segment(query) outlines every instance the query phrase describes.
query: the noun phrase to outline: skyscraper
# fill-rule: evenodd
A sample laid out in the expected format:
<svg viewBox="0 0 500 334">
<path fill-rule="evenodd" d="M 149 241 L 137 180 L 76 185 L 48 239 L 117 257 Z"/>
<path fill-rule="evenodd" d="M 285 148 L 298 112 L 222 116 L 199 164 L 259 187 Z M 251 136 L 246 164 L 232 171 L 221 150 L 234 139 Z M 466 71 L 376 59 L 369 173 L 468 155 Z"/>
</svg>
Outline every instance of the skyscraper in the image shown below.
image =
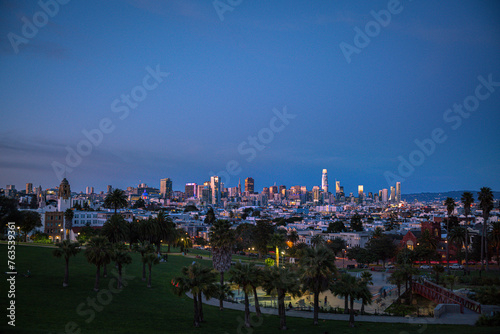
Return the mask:
<svg viewBox="0 0 500 334">
<path fill-rule="evenodd" d="M 391 186 L 390 189 L 390 197 L 389 201 L 391 202 L 395 202 L 396 200 L 395 195 L 396 197 L 396 194 L 395 187 Z"/>
<path fill-rule="evenodd" d="M 33 193 L 33 184 L 31 183 L 26 183 L 26 194 L 30 194 Z"/>
<path fill-rule="evenodd" d="M 245 179 L 245 191 L 251 193 L 249 194 L 254 193 L 254 179 L 250 177 L 249 177 Z"/>
<path fill-rule="evenodd" d="M 213 176 L 212 175 L 210 184 L 211 188 L 212 200 L 212 204 L 217 206 L 220 204 L 221 192 L 221 187 L 220 177 L 218 176 Z"/>
<path fill-rule="evenodd" d="M 328 193 L 328 182 L 327 169 L 323 169 L 322 174 L 322 187 L 323 192 Z"/>
<path fill-rule="evenodd" d="M 358 185 L 358 197 L 360 201 L 362 201 L 364 196 L 364 189 L 363 185 Z"/>
<path fill-rule="evenodd" d="M 160 179 L 160 193 L 163 198 L 171 198 L 172 190 L 172 182 L 170 178 Z"/>
<path fill-rule="evenodd" d="M 336 186 L 336 194 L 340 194 L 341 190 L 340 181 L 337 181 L 335 182 Z"/>
<path fill-rule="evenodd" d="M 383 190 L 382 188 L 382 202 L 387 202 L 388 200 L 388 189 L 384 188 Z"/>
<path fill-rule="evenodd" d="M 198 188 L 196 183 L 187 183 L 185 186 L 185 196 L 186 200 L 188 198 L 198 197 L 197 194 Z"/>
<path fill-rule="evenodd" d="M 107 185 L 107 192 L 108 194 L 112 192 L 113 190 L 112 185 Z"/>
<path fill-rule="evenodd" d="M 396 185 L 396 203 L 400 203 L 401 201 L 401 182 L 397 182 Z"/>
<path fill-rule="evenodd" d="M 86 186 L 86 194 L 89 195 L 94 193 L 94 187 L 92 187 L 88 186 L 87 188 Z"/>
</svg>

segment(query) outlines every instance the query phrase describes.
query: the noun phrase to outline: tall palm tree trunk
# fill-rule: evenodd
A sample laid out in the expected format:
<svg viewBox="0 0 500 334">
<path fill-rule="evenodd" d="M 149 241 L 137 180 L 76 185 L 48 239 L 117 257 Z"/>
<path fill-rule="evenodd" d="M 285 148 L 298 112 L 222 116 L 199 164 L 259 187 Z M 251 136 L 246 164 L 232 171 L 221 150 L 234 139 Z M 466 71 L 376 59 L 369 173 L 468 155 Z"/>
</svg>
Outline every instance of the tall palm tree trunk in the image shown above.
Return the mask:
<svg viewBox="0 0 500 334">
<path fill-rule="evenodd" d="M 97 266 L 96 277 L 95 282 L 94 291 L 99 291 L 100 272 L 100 265 Z"/>
<path fill-rule="evenodd" d="M 318 325 L 318 321 L 319 297 L 319 293 L 315 291 L 314 294 L 314 314 L 313 323 L 314 325 Z"/>
<path fill-rule="evenodd" d="M 484 253 L 485 239 L 485 235 L 486 225 L 484 221 L 483 220 L 483 225 L 481 237 L 481 271 L 485 270 L 484 269 Z"/>
<path fill-rule="evenodd" d="M 69 276 L 69 258 L 66 258 L 65 260 L 66 264 L 65 269 L 65 275 L 63 285 L 63 287 L 67 287 L 68 286 Z"/>
<path fill-rule="evenodd" d="M 221 295 L 219 297 L 219 307 L 221 311 L 224 309 L 223 305 L 223 301 L 224 297 L 222 291 L 223 291 L 222 289 L 224 285 L 224 272 L 220 272 L 220 279 L 221 291 Z"/>
<path fill-rule="evenodd" d="M 150 288 L 151 288 L 152 274 L 152 264 L 148 264 L 149 272 L 148 282 L 147 287 Z"/>
<path fill-rule="evenodd" d="M 245 290 L 244 294 L 245 298 L 245 327 L 249 328 L 251 327 L 250 322 L 250 314 L 249 301 L 248 294 Z"/>
<path fill-rule="evenodd" d="M 142 277 L 142 281 L 146 281 L 146 264 L 147 263 L 143 262 L 143 270 Z"/>
<path fill-rule="evenodd" d="M 467 272 L 468 270 L 468 241 L 469 243 L 468 236 L 468 226 L 466 225 L 465 242 L 465 268 Z"/>
<path fill-rule="evenodd" d="M 261 312 L 259 303 L 257 294 L 256 287 L 253 287 L 254 299 L 256 314 L 256 315 L 260 317 L 261 316 Z"/>
<path fill-rule="evenodd" d="M 486 235 L 485 238 L 485 255 L 486 267 L 486 271 L 489 271 L 489 267 L 488 254 L 488 241 Z"/>
<path fill-rule="evenodd" d="M 196 295 L 194 294 L 193 294 L 194 312 L 194 325 L 195 327 L 199 327 L 200 326 L 199 321 L 199 309 Z"/>
<path fill-rule="evenodd" d="M 285 297 L 285 292 L 280 289 L 279 288 L 278 295 L 278 304 L 280 320 L 280 330 L 286 330 L 287 328 L 286 324 L 285 305 L 284 301 Z"/>
<path fill-rule="evenodd" d="M 349 325 L 350 327 L 354 327 L 354 299 L 351 295 L 350 302 L 350 308 Z"/>
<path fill-rule="evenodd" d="M 348 314 L 349 310 L 348 301 L 349 296 L 347 295 L 345 295 L 345 301 L 344 310 L 344 314 Z"/>
<path fill-rule="evenodd" d="M 200 292 L 198 292 L 198 297 L 197 295 L 198 300 L 199 312 L 199 320 L 200 322 L 204 322 L 203 309 L 202 297 L 202 293 Z M 192 297 L 195 298 L 195 296 Z"/>
<path fill-rule="evenodd" d="M 365 312 L 364 310 L 366 301 L 363 297 L 362 302 L 362 303 L 360 311 L 360 312 L 363 316 Z"/>
<path fill-rule="evenodd" d="M 120 262 L 118 265 L 118 289 L 122 288 L 122 265 Z"/>
</svg>

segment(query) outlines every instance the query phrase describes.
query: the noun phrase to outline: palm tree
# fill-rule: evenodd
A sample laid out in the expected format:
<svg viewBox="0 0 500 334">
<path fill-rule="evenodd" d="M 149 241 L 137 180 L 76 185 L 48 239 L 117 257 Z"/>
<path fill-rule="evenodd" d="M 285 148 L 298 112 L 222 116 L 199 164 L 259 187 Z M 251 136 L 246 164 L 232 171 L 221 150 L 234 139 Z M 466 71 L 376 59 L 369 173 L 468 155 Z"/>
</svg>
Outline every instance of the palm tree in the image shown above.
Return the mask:
<svg viewBox="0 0 500 334">
<path fill-rule="evenodd" d="M 114 189 L 111 193 L 107 195 L 104 201 L 104 206 L 108 208 L 114 208 L 114 212 L 115 216 L 117 214 L 117 210 L 121 208 L 126 208 L 128 205 L 127 197 L 124 191 L 120 189 Z"/>
<path fill-rule="evenodd" d="M 446 254 L 448 273 L 449 271 L 449 241 L 449 231 L 450 233 L 449 226 L 449 222 L 456 205 L 454 199 L 450 197 L 447 197 L 444 203 L 446 207 L 448 217 L 447 220 L 447 235 L 446 250 Z"/>
<path fill-rule="evenodd" d="M 335 255 L 329 249 L 324 246 L 320 246 L 315 248 L 307 248 L 304 255 L 300 260 L 300 266 L 302 270 L 301 279 L 303 285 L 303 289 L 312 292 L 314 296 L 314 311 L 313 324 L 318 325 L 319 299 L 319 294 L 329 288 L 333 282 L 334 275 L 336 274 L 335 259 Z"/>
<path fill-rule="evenodd" d="M 252 265 L 248 264 L 236 263 L 230 270 L 231 277 L 231 281 L 237 284 L 239 288 L 243 291 L 244 295 L 245 313 L 245 325 L 248 329 L 251 327 L 250 322 L 250 316 L 249 299 L 248 295 L 253 292 L 253 288 L 251 283 Z"/>
<path fill-rule="evenodd" d="M 249 277 L 253 292 L 254 296 L 254 301 L 255 305 L 256 315 L 260 317 L 261 316 L 261 312 L 257 293 L 257 287 L 261 285 L 263 280 L 263 271 L 259 268 L 252 264 L 250 273 Z"/>
<path fill-rule="evenodd" d="M 134 250 L 140 253 L 141 255 L 141 260 L 143 264 L 142 282 L 146 280 L 146 262 L 144 261 L 144 257 L 146 253 L 151 253 L 155 250 L 153 245 L 148 241 L 144 241 L 142 242 L 137 243 L 139 244 L 134 245 Z"/>
<path fill-rule="evenodd" d="M 397 270 L 392 273 L 389 279 L 389 282 L 392 284 L 396 285 L 398 290 L 398 303 L 400 302 L 401 290 L 401 286 L 406 280 L 406 276 L 403 270 L 399 268 Z"/>
<path fill-rule="evenodd" d="M 119 243 L 128 240 L 128 231 L 129 229 L 125 220 L 121 215 L 115 214 L 111 218 L 106 221 L 103 226 L 101 232 L 102 235 L 107 237 L 109 241 L 113 244 Z"/>
<path fill-rule="evenodd" d="M 486 269 L 489 270 L 488 260 L 487 237 L 486 239 L 487 226 L 490 212 L 493 208 L 493 194 L 490 187 L 482 187 L 478 195 L 479 205 L 483 213 L 483 226 L 481 238 L 481 270 L 484 270 L 484 262 L 486 259 Z"/>
<path fill-rule="evenodd" d="M 465 243 L 466 241 L 466 228 L 465 228 L 458 226 L 453 228 L 449 231 L 449 242 L 453 243 L 458 246 L 456 247 L 460 250 Z"/>
<path fill-rule="evenodd" d="M 200 314 L 201 300 L 198 298 L 204 290 L 207 290 L 209 286 L 214 284 L 216 275 L 210 274 L 210 269 L 202 267 L 201 265 L 195 262 L 191 265 L 181 269 L 182 276 L 176 277 L 171 281 L 174 286 L 174 292 L 180 296 L 187 292 L 191 293 L 193 297 L 194 311 L 194 326 L 199 328 L 201 320 Z"/>
<path fill-rule="evenodd" d="M 463 204 L 464 208 L 464 214 L 466 218 L 466 225 L 465 234 L 466 232 L 465 241 L 465 262 L 467 272 L 468 270 L 468 250 L 469 244 L 468 246 L 469 241 L 468 232 L 469 221 L 468 217 L 469 217 L 471 210 L 471 206 L 473 202 L 474 204 L 474 199 L 472 193 L 470 192 L 464 192 L 462 195 L 461 200 Z"/>
<path fill-rule="evenodd" d="M 284 235 L 280 233 L 274 233 L 271 238 L 270 242 L 271 246 L 275 248 L 276 254 L 276 266 L 279 266 L 279 257 L 280 255 L 279 250 L 280 248 L 284 248 L 286 244 Z"/>
<path fill-rule="evenodd" d="M 383 236 L 384 234 L 384 230 L 380 227 L 376 227 L 372 235 L 372 238 L 378 238 Z"/>
<path fill-rule="evenodd" d="M 86 247 L 85 254 L 88 262 L 95 265 L 97 267 L 94 291 L 99 291 L 100 271 L 100 267 L 110 263 L 112 253 L 111 244 L 105 236 L 93 236 L 89 241 Z"/>
<path fill-rule="evenodd" d="M 66 240 L 69 240 L 70 236 L 70 232 L 72 228 L 72 221 L 74 217 L 74 213 L 73 210 L 68 208 L 65 212 L 64 214 L 65 220 Z"/>
<path fill-rule="evenodd" d="M 368 304 L 371 304 L 372 300 L 371 299 L 372 295 L 368 289 L 368 285 L 373 285 L 373 277 L 371 273 L 367 271 L 364 271 L 361 275 L 361 283 L 362 283 L 366 286 L 366 290 L 367 291 L 363 290 L 360 292 L 362 301 L 361 312 L 361 314 L 364 314 L 364 306 Z"/>
<path fill-rule="evenodd" d="M 118 268 L 118 282 L 117 287 L 119 290 L 122 286 L 122 271 L 123 265 L 131 264 L 132 260 L 132 259 L 127 248 L 124 244 L 122 244 L 116 243 L 118 244 L 114 244 L 113 254 L 112 255 L 112 259 L 116 264 Z"/>
<path fill-rule="evenodd" d="M 153 252 L 147 252 L 142 259 L 143 263 L 147 264 L 149 270 L 149 274 L 147 286 L 149 288 L 151 288 L 152 274 L 152 266 L 158 264 L 159 262 L 159 260 L 157 254 Z"/>
<path fill-rule="evenodd" d="M 419 242 L 422 246 L 423 247 L 434 250 L 436 250 L 438 243 L 437 238 L 436 238 L 433 236 L 432 235 L 428 229 L 424 229 L 426 230 L 422 231 L 421 238 L 420 236 Z"/>
<path fill-rule="evenodd" d="M 289 268 L 283 267 L 273 267 L 275 266 L 266 268 L 263 283 L 263 288 L 267 294 L 273 294 L 277 296 L 278 302 L 278 312 L 280 319 L 280 330 L 287 330 L 286 322 L 285 299 L 286 292 L 294 296 L 299 296 L 301 290 L 298 275 L 296 272 Z"/>
<path fill-rule="evenodd" d="M 337 279 L 330 289 L 332 293 L 336 296 L 339 296 L 344 297 L 345 304 L 344 305 L 344 314 L 347 314 L 349 311 L 349 303 L 348 305 L 349 298 L 348 300 L 349 296 L 348 286 L 347 282 L 349 282 L 351 275 L 347 273 L 342 273 L 339 279 Z"/>
<path fill-rule="evenodd" d="M 349 311 L 350 316 L 349 319 L 350 326 L 353 327 L 354 325 L 354 300 L 360 298 L 359 284 L 360 282 L 353 276 L 347 273 L 341 275 L 340 283 L 335 283 L 339 285 L 339 290 L 337 290 L 337 294 L 340 290 L 346 297 L 346 299 L 350 297 L 350 309 L 348 306 L 347 308 Z M 345 311 L 344 309 L 344 313 L 346 313 Z"/>
<path fill-rule="evenodd" d="M 65 260 L 65 274 L 63 283 L 63 287 L 67 287 L 69 278 L 69 260 L 71 256 L 75 256 L 82 250 L 78 247 L 80 246 L 78 242 L 72 242 L 69 240 L 65 240 L 60 243 L 56 244 L 58 248 L 54 250 L 53 255 L 57 257 L 61 257 L 64 256 Z"/>
<path fill-rule="evenodd" d="M 321 245 L 324 245 L 325 241 L 324 237 L 320 234 L 315 234 L 311 239 L 311 246 L 313 247 L 317 247 Z"/>
<path fill-rule="evenodd" d="M 439 284 L 439 275 L 444 272 L 444 268 L 443 266 L 438 264 L 439 265 L 435 265 L 432 270 L 434 272 L 436 276 L 436 284 Z"/>
<path fill-rule="evenodd" d="M 493 222 L 492 225 L 492 229 L 489 234 L 489 239 L 491 243 L 492 246 L 495 247 L 496 251 L 496 258 L 498 266 L 500 267 L 500 222 Z"/>
<path fill-rule="evenodd" d="M 292 230 L 288 233 L 287 238 L 287 240 L 294 244 L 299 240 L 299 236 L 297 231 L 296 230 Z"/>
<path fill-rule="evenodd" d="M 151 242 L 156 245 L 158 253 L 161 249 L 161 244 L 163 241 L 167 242 L 168 240 L 169 244 L 172 240 L 171 236 L 174 235 L 175 225 L 173 222 L 171 217 L 167 216 L 163 210 L 160 210 L 156 218 L 152 222 L 154 226 L 153 228 L 154 232 L 151 236 Z"/>
<path fill-rule="evenodd" d="M 224 284 L 224 273 L 230 268 L 232 255 L 232 247 L 235 241 L 235 234 L 233 229 L 232 231 L 230 222 L 226 220 L 216 220 L 210 228 L 209 237 L 210 243 L 212 247 L 213 259 L 213 266 L 220 274 L 220 282 L 221 288 Z M 223 310 L 223 295 L 219 296 L 220 310 Z"/>
<path fill-rule="evenodd" d="M 458 277 L 454 275 L 448 275 L 445 277 L 445 281 L 450 284 L 450 289 L 453 293 L 453 290 L 454 284 L 458 282 Z"/>
</svg>

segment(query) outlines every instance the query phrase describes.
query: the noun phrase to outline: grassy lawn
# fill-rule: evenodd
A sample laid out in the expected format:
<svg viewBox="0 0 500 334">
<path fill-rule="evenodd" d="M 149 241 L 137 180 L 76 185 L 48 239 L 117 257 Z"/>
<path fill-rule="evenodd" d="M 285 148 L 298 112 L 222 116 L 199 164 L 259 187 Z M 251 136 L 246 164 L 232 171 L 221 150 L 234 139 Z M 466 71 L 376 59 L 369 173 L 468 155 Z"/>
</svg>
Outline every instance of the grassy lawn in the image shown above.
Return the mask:
<svg viewBox="0 0 500 334">
<path fill-rule="evenodd" d="M 19 273 L 25 273 L 29 268 L 33 276 L 28 278 L 21 275 L 16 276 L 16 327 L 7 326 L 7 319 L 4 314 L 0 328 L 0 333 L 161 333 L 251 333 L 241 327 L 243 312 L 228 310 L 221 312 L 215 307 L 204 306 L 204 310 L 206 322 L 198 330 L 192 326 L 193 304 L 191 298 L 174 296 L 170 282 L 172 278 L 180 273 L 180 268 L 191 263 L 194 259 L 171 255 L 167 263 L 161 263 L 153 268 L 153 287 L 149 290 L 141 279 L 142 267 L 139 254 L 133 254 L 133 263 L 127 267 L 126 275 L 133 277 L 126 280 L 128 285 L 120 291 L 108 294 L 104 293 L 112 279 L 113 275 L 101 279 L 101 292 L 97 293 L 92 290 L 95 276 L 95 267 L 87 263 L 82 253 L 70 259 L 70 286 L 63 289 L 64 260 L 52 257 L 52 249 L 43 247 L 32 247 L 20 245 L 16 249 L 16 266 Z M 290 333 L 399 333 L 403 331 L 410 333 L 422 333 L 422 327 L 415 325 L 375 323 L 357 323 L 357 328 L 349 328 L 346 321 L 326 321 L 317 326 L 312 326 L 312 320 L 288 317 L 287 321 Z M 456 326 L 428 326 L 423 333 L 469 333 L 473 331 L 484 333 L 496 333 L 498 328 L 487 328 L 475 329 L 465 326 Z M 264 316 L 262 324 L 253 328 L 253 333 L 277 333 L 279 319 L 275 316 Z M 5 312 L 8 305 L 6 274 L 0 283 L 1 294 L 0 306 Z M 96 303 L 99 311 L 95 311 L 86 303 L 98 296 L 102 301 Z M 5 262 L 2 268 L 6 268 L 7 256 L 7 246 L 1 243 L 0 252 Z M 66 331 L 65 326 L 69 323 L 82 331 Z M 210 267 L 211 261 L 197 260 Z M 110 273 L 115 267 L 107 266 Z"/>
</svg>

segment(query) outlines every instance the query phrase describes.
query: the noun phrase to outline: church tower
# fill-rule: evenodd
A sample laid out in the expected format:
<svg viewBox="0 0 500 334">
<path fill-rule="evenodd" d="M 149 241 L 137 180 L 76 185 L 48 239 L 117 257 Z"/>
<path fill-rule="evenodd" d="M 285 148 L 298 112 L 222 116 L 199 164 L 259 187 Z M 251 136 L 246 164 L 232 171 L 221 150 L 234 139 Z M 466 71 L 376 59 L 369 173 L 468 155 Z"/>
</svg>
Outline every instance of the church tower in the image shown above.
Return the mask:
<svg viewBox="0 0 500 334">
<path fill-rule="evenodd" d="M 69 183 L 65 177 L 61 182 L 58 192 L 58 207 L 57 211 L 62 212 L 66 211 L 66 209 L 71 208 L 71 192 Z"/>
</svg>

